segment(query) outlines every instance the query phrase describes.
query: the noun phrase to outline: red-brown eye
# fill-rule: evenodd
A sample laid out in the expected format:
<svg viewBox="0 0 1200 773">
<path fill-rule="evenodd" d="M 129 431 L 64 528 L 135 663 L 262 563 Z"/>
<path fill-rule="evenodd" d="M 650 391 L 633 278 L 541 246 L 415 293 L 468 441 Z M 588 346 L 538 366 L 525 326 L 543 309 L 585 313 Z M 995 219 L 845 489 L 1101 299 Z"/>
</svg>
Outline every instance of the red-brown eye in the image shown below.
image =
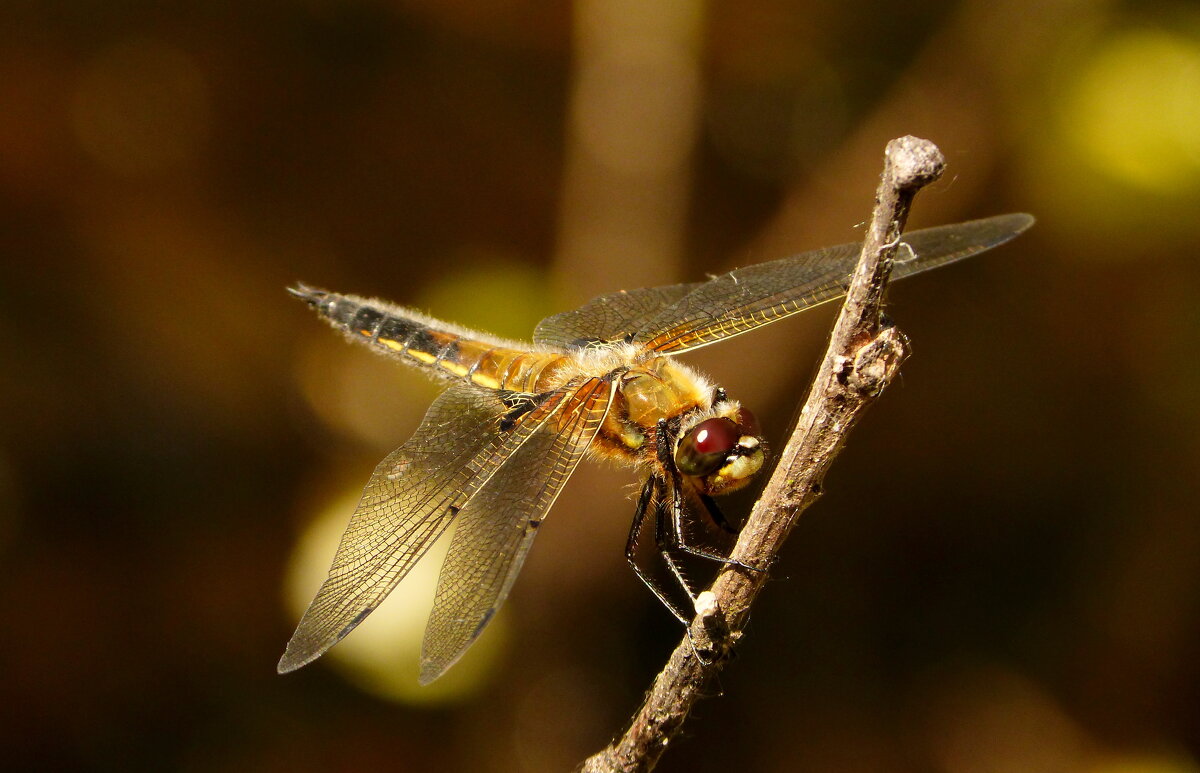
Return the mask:
<svg viewBox="0 0 1200 773">
<path fill-rule="evenodd" d="M 726 453 L 731 449 L 738 439 L 738 434 L 735 427 L 730 420 L 723 418 L 713 418 L 703 422 L 693 429 L 689 436 L 693 440 L 695 450 L 701 454 L 720 453 Z"/>
<path fill-rule="evenodd" d="M 731 420 L 724 418 L 713 418 L 702 422 L 691 430 L 680 442 L 675 453 L 675 461 L 679 471 L 685 475 L 696 477 L 707 475 L 717 470 L 725 460 L 740 436 L 737 428 Z"/>
<path fill-rule="evenodd" d="M 741 431 L 741 434 L 753 437 L 761 437 L 761 427 L 755 415 L 748 409 L 744 407 L 740 407 L 737 414 L 736 421 Z"/>
</svg>

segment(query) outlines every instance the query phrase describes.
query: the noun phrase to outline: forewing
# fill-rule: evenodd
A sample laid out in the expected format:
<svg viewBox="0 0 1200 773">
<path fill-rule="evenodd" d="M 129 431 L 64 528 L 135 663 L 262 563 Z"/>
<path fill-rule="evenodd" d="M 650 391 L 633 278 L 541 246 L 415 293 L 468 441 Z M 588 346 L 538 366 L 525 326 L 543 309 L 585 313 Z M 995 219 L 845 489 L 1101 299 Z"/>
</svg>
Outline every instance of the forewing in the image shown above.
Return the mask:
<svg viewBox="0 0 1200 773">
<path fill-rule="evenodd" d="M 701 347 L 749 331 L 843 295 L 859 254 L 861 244 L 843 244 L 736 270 L 702 284 L 658 314 L 638 331 L 632 341 L 654 352 L 676 353 Z M 1007 242 L 1032 225 L 1033 218 L 1025 214 L 1012 214 L 912 232 L 903 236 L 891 276 L 895 280 L 959 260 Z"/>
<path fill-rule="evenodd" d="M 364 620 L 396 586 L 499 467 L 552 416 L 556 395 L 550 395 L 530 410 L 514 414 L 514 406 L 504 393 L 463 382 L 454 384 L 434 402 L 411 439 L 377 465 L 337 549 L 329 575 L 301 619 L 277 667 L 281 673 L 295 670 L 320 656 Z"/>
<path fill-rule="evenodd" d="M 561 401 L 555 412 L 498 470 L 461 512 L 439 579 L 434 606 L 425 633 L 420 681 L 425 684 L 440 676 L 474 642 L 507 597 L 543 519 L 599 429 L 610 403 L 613 384 L 599 379 L 589 379 Z"/>
<path fill-rule="evenodd" d="M 562 349 L 576 349 L 628 342 L 664 309 L 671 307 L 703 283 L 690 283 L 669 286 L 622 291 L 596 297 L 578 309 L 560 313 L 544 319 L 536 327 L 533 338 L 536 343 Z"/>
</svg>

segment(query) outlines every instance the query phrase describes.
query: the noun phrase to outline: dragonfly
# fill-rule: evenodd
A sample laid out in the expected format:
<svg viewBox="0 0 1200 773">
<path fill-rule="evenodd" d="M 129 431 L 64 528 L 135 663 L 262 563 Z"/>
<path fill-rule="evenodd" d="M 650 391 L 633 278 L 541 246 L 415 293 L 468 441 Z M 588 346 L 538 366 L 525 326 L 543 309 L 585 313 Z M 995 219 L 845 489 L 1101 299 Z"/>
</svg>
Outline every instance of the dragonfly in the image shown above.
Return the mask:
<svg viewBox="0 0 1200 773">
<path fill-rule="evenodd" d="M 329 573 L 300 620 L 277 667 L 282 674 L 318 659 L 370 615 L 444 533 L 454 525 L 423 641 L 419 680 L 425 685 L 442 675 L 475 642 L 507 597 L 549 510 L 580 461 L 588 455 L 624 463 L 645 473 L 625 551 L 632 568 L 677 617 L 687 623 L 689 615 L 638 557 L 640 535 L 653 525 L 654 561 L 662 560 L 695 601 L 677 562 L 685 554 L 737 563 L 685 536 L 685 523 L 705 514 L 722 529 L 732 529 L 711 498 L 746 486 L 766 462 L 766 446 L 753 413 L 673 356 L 726 340 L 843 296 L 861 248 L 854 242 L 741 268 L 704 281 L 603 294 L 577 309 L 550 316 L 535 326 L 532 345 L 484 335 L 384 302 L 297 285 L 288 289 L 345 336 L 448 382 L 411 438 L 377 465 L 339 543 Z M 1033 224 L 1028 214 L 1008 214 L 908 233 L 898 247 L 892 277 L 902 278 L 966 258 L 1009 241 Z"/>
</svg>

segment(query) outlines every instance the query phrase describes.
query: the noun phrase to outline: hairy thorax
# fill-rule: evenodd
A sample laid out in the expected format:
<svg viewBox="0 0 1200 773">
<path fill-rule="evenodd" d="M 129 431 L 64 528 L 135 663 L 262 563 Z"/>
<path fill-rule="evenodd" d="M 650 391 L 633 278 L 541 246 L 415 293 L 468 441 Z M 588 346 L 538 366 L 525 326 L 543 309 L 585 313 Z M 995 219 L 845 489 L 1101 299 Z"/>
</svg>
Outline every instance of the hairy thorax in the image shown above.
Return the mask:
<svg viewBox="0 0 1200 773">
<path fill-rule="evenodd" d="M 627 463 L 652 462 L 656 453 L 655 442 L 658 422 L 664 419 L 668 421 L 689 413 L 708 410 L 711 405 L 711 388 L 706 380 L 684 365 L 667 358 L 652 358 L 631 367 L 617 377 L 620 381 L 608 414 L 592 449 L 607 457 Z"/>
</svg>

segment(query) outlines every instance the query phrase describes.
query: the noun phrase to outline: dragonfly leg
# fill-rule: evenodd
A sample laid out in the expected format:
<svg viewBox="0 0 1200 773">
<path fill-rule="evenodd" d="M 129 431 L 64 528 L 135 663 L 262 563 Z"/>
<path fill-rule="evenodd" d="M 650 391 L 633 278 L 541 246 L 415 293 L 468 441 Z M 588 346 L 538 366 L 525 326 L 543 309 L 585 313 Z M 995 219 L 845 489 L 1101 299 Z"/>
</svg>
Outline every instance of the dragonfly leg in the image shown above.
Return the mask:
<svg viewBox="0 0 1200 773">
<path fill-rule="evenodd" d="M 697 492 L 697 496 L 704 507 L 711 520 L 722 530 L 728 534 L 735 535 L 740 531 L 732 525 L 725 516 L 715 501 L 709 496 L 701 492 Z"/>
<path fill-rule="evenodd" d="M 663 519 L 661 489 L 665 488 L 664 482 L 656 475 L 652 475 L 645 483 L 640 494 L 625 551 L 626 558 L 634 572 L 643 583 L 678 620 L 686 625 L 690 622 L 691 616 L 669 597 L 659 583 L 640 563 L 637 556 L 638 539 L 650 506 L 654 507 L 656 544 L 660 542 L 660 523 Z M 668 564 L 678 579 L 678 570 L 670 560 Z M 664 552 L 661 545 L 657 545 L 661 556 Z"/>
<path fill-rule="evenodd" d="M 685 627 L 692 652 L 699 662 L 709 666 L 715 659 L 707 655 L 697 645 L 692 632 L 691 621 L 696 611 L 696 597 L 685 577 L 670 553 L 673 544 L 678 544 L 677 540 L 672 541 L 668 536 L 670 525 L 665 513 L 666 481 L 658 476 L 652 476 L 643 487 L 625 555 L 638 576 Z M 655 507 L 655 540 L 661 557 L 692 602 L 692 615 L 687 615 L 635 561 L 635 551 L 637 539 L 652 499 Z"/>
<path fill-rule="evenodd" d="M 666 504 L 661 499 L 656 509 L 655 540 L 662 559 L 695 607 L 695 593 L 675 559 L 671 554 L 671 550 L 681 547 L 682 543 L 676 530 L 676 526 L 673 519 L 666 517 Z M 669 498 L 673 505 L 679 499 L 678 491 L 667 493 L 668 484 L 664 483 L 662 487 L 664 498 Z"/>
<path fill-rule="evenodd" d="M 755 572 L 762 572 L 762 569 L 706 548 L 688 543 L 684 535 L 683 524 L 686 513 L 682 495 L 678 494 L 672 498 L 672 511 L 673 535 L 676 547 L 692 555 L 724 564 Z M 718 524 L 725 522 L 724 529 L 729 526 L 722 513 L 719 521 L 714 517 Z M 713 514 L 708 504 L 712 502 L 710 498 L 704 497 L 708 502 L 704 503 L 711 517 Z"/>
</svg>

